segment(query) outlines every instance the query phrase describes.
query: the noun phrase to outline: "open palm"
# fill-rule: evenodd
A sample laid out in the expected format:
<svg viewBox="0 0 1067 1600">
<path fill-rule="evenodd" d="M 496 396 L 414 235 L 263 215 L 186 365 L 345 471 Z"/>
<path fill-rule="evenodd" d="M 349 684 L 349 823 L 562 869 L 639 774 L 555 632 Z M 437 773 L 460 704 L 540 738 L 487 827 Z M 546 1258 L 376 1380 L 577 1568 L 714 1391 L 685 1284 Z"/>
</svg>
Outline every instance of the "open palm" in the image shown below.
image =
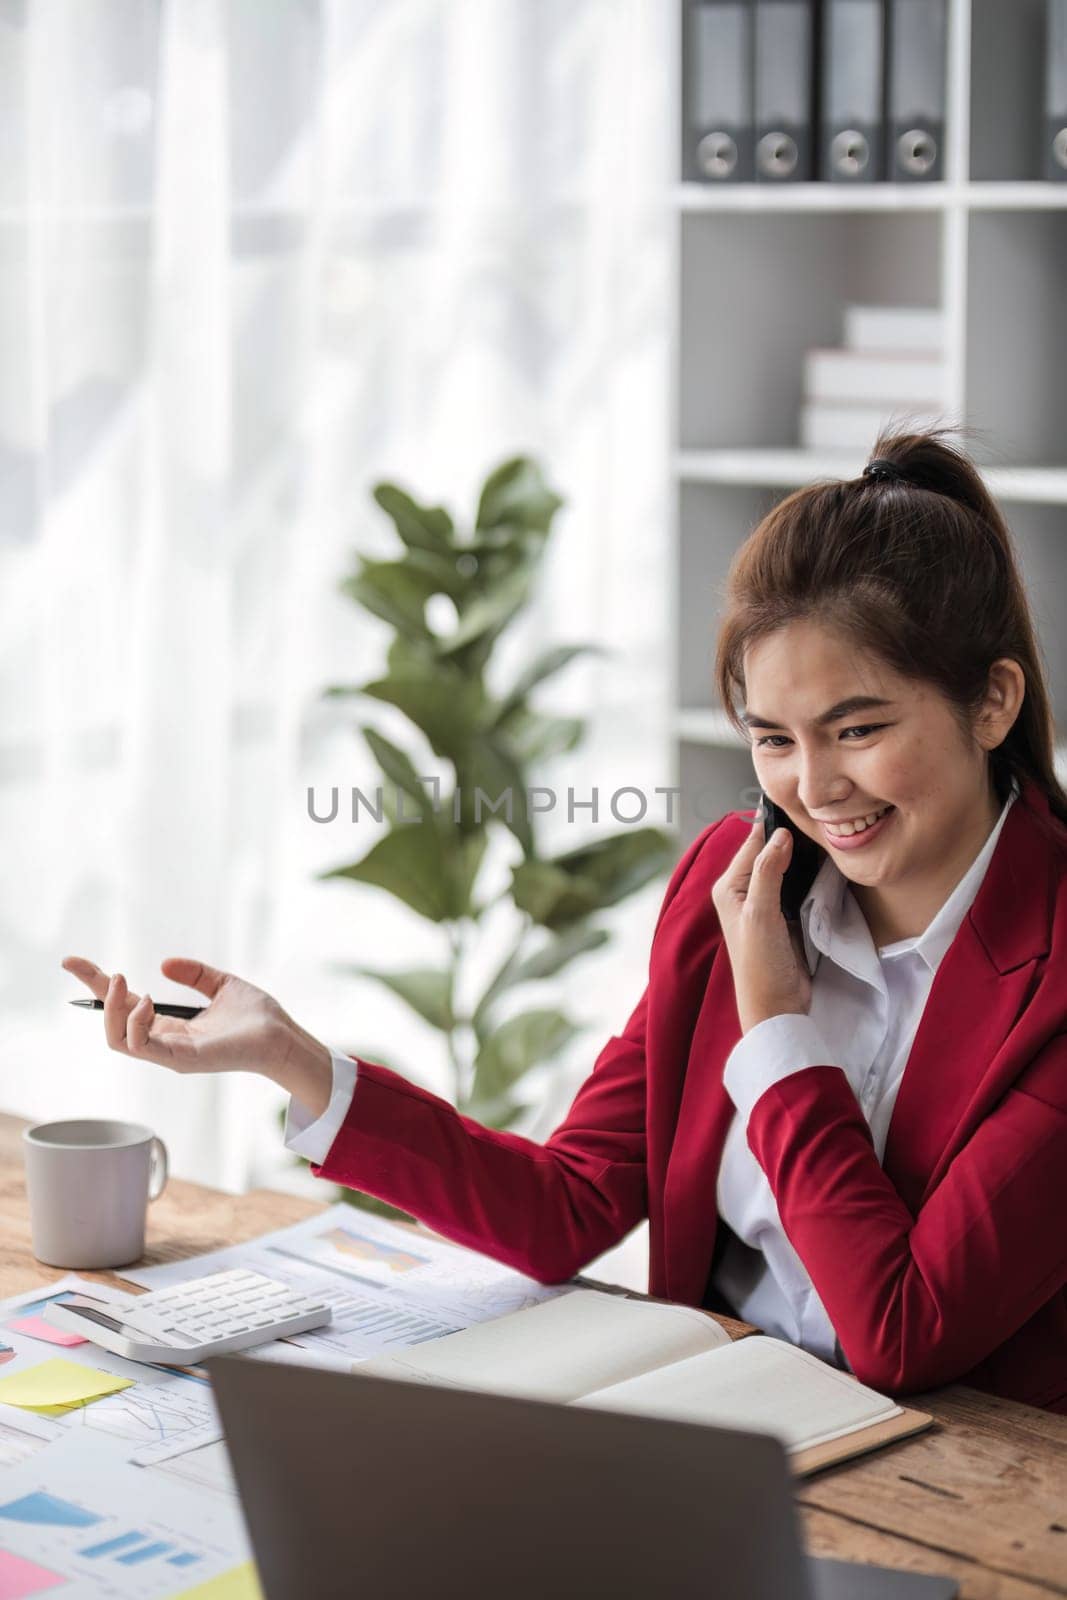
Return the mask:
<svg viewBox="0 0 1067 1600">
<path fill-rule="evenodd" d="M 243 979 L 189 958 L 166 958 L 160 966 L 164 977 L 195 989 L 210 1002 L 198 1016 L 188 1020 L 157 1015 L 149 993 L 142 996 L 130 992 L 122 974 L 109 975 L 86 958 L 71 956 L 62 961 L 63 968 L 84 983 L 94 997 L 104 1002 L 104 1033 L 111 1049 L 183 1072 L 239 1070 L 269 1072 L 284 1062 L 293 1025 L 285 1010 L 270 995 Z"/>
</svg>

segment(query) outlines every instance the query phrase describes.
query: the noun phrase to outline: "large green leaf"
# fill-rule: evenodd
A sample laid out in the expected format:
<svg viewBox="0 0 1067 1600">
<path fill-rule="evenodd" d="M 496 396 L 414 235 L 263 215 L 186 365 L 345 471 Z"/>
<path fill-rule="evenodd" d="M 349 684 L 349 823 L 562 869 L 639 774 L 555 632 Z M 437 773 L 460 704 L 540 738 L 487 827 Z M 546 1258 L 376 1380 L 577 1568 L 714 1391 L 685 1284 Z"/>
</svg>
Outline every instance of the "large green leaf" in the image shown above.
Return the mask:
<svg viewBox="0 0 1067 1600">
<path fill-rule="evenodd" d="M 343 878 L 384 888 L 421 915 L 437 922 L 471 917 L 475 884 L 488 841 L 486 830 L 465 836 L 442 815 L 433 822 L 422 821 L 395 828 L 383 836 L 360 861 L 319 874 L 322 879 Z"/>
<path fill-rule="evenodd" d="M 397 485 L 385 481 L 375 486 L 372 496 L 392 520 L 400 537 L 410 548 L 444 552 L 452 548 L 454 531 L 452 519 L 443 507 L 423 507 Z"/>
<path fill-rule="evenodd" d="M 579 956 L 600 947 L 610 939 L 607 930 L 578 925 L 547 941 L 539 950 L 522 959 L 516 950 L 498 971 L 480 999 L 471 1020 L 476 1033 L 481 1039 L 487 1030 L 490 1007 L 499 995 L 525 982 L 542 980 L 553 976 Z"/>
<path fill-rule="evenodd" d="M 437 665 L 436 641 L 431 638 L 419 638 L 398 635 L 387 648 L 387 675 L 433 674 Z"/>
<path fill-rule="evenodd" d="M 519 456 L 501 463 L 486 479 L 480 498 L 475 528 L 482 531 L 503 525 L 514 525 L 540 533 L 547 533 L 556 511 L 565 503 L 562 498 L 549 489 L 538 463 L 531 458 Z"/>
<path fill-rule="evenodd" d="M 562 929 L 600 910 L 602 904 L 598 887 L 594 881 L 563 870 L 549 862 L 530 860 L 519 864 L 512 872 L 512 896 L 517 907 L 528 913 L 535 922 L 551 929 Z"/>
<path fill-rule="evenodd" d="M 548 942 L 521 962 L 510 978 L 509 988 L 526 981 L 538 981 L 554 976 L 578 956 L 590 952 L 608 942 L 610 935 L 606 930 L 593 927 L 574 927 Z"/>
<path fill-rule="evenodd" d="M 424 818 L 429 819 L 434 815 L 433 802 L 407 754 L 371 726 L 361 726 L 361 731 L 384 774 L 400 790 L 407 794 L 415 801 L 419 811 Z"/>
<path fill-rule="evenodd" d="M 467 835 L 450 826 L 446 839 L 446 858 L 455 918 L 469 918 L 475 915 L 473 904 L 475 884 L 488 843 L 488 832 L 483 829 Z"/>
<path fill-rule="evenodd" d="M 365 694 L 398 707 L 426 735 L 437 754 L 452 758 L 467 747 L 488 719 L 490 702 L 480 681 L 468 678 L 451 666 L 413 666 L 391 671 L 387 677 L 370 682 L 365 687 Z"/>
<path fill-rule="evenodd" d="M 521 843 L 525 856 L 534 852 L 534 840 L 527 808 L 524 774 L 508 750 L 488 735 L 476 735 L 464 749 L 456 750 L 453 756 L 461 804 L 460 826 L 466 831 L 484 826 L 494 818 L 504 824 Z M 511 802 L 511 817 L 507 815 L 509 797 Z"/>
<path fill-rule="evenodd" d="M 397 972 L 388 972 L 358 964 L 345 966 L 346 971 L 378 981 L 400 997 L 421 1017 L 435 1027 L 445 1032 L 455 1026 L 452 1005 L 452 976 L 449 971 L 426 967 Z"/>
<path fill-rule="evenodd" d="M 586 725 L 584 720 L 578 718 L 547 716 L 523 706 L 512 712 L 503 730 L 516 757 L 524 766 L 534 766 L 576 747 L 583 735 Z"/>
<path fill-rule="evenodd" d="M 580 1029 L 563 1013 L 550 1009 L 535 1009 L 517 1015 L 504 1022 L 483 1044 L 476 1057 L 471 1099 L 486 1101 L 506 1093 L 531 1067 L 546 1062 L 556 1055 Z"/>
<path fill-rule="evenodd" d="M 438 923 L 463 913 L 456 911 L 454 878 L 440 831 L 430 823 L 420 822 L 389 831 L 379 839 L 365 857 L 357 862 L 319 874 L 322 879 L 342 878 L 383 888 L 421 915 Z"/>
<path fill-rule="evenodd" d="M 597 884 L 601 890 L 603 906 L 614 904 L 633 893 L 674 862 L 677 852 L 677 837 L 660 829 L 649 827 L 632 827 L 621 833 L 588 844 L 554 858 L 554 864 Z"/>
<path fill-rule="evenodd" d="M 676 843 L 672 836 L 654 828 L 635 828 L 549 860 L 526 860 L 512 870 L 512 892 L 516 905 L 540 924 L 558 930 L 625 898 L 667 868 L 676 857 Z"/>
<path fill-rule="evenodd" d="M 429 638 L 434 637 L 425 620 L 426 601 L 439 590 L 433 576 L 404 561 L 376 561 L 361 557 L 359 571 L 341 583 L 342 591 L 367 610 L 393 626 L 403 634 Z"/>
</svg>

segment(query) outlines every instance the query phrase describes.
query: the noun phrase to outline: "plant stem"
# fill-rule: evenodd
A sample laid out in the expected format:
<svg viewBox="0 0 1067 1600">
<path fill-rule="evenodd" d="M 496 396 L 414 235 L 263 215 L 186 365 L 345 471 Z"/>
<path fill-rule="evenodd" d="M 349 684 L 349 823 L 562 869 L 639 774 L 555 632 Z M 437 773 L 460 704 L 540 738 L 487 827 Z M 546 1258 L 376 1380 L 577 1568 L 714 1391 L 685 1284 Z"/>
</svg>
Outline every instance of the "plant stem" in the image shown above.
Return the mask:
<svg viewBox="0 0 1067 1600">
<path fill-rule="evenodd" d="M 450 1024 L 446 1032 L 446 1043 L 454 1081 L 454 1099 L 458 1105 L 464 1097 L 464 1080 L 467 1074 L 456 1047 L 456 1028 L 451 1001 L 454 1001 L 462 958 L 462 938 L 457 924 L 449 923 L 446 926 L 451 952 L 449 994 L 450 992 Z"/>
</svg>

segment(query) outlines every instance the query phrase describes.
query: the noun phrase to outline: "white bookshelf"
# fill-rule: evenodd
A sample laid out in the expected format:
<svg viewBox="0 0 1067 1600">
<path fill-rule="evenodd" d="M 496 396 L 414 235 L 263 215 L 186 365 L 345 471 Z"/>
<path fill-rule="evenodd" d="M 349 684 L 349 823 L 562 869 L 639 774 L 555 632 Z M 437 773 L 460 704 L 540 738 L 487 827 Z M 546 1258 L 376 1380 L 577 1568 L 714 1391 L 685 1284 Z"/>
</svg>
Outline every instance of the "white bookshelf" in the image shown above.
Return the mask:
<svg viewBox="0 0 1067 1600">
<path fill-rule="evenodd" d="M 1041 181 L 1040 119 L 1044 0 L 950 0 L 944 182 L 925 184 L 675 184 L 672 193 L 674 303 L 672 397 L 674 718 L 675 784 L 699 799 L 699 816 L 685 806 L 678 822 L 688 841 L 714 816 L 754 804 L 757 792 L 749 749 L 717 708 L 711 678 L 720 589 L 734 553 L 758 519 L 786 493 L 818 478 L 855 476 L 870 451 L 814 452 L 797 446 L 805 351 L 843 343 L 843 309 L 848 303 L 940 307 L 946 319 L 946 421 L 974 430 L 966 442 L 1001 503 L 1015 537 L 1045 653 L 1060 740 L 1057 767 L 1067 782 L 1067 634 L 1060 617 L 1067 597 L 1067 432 L 1062 423 L 1067 384 L 1067 185 Z M 676 2 L 674 105 L 681 109 L 681 4 Z"/>
</svg>

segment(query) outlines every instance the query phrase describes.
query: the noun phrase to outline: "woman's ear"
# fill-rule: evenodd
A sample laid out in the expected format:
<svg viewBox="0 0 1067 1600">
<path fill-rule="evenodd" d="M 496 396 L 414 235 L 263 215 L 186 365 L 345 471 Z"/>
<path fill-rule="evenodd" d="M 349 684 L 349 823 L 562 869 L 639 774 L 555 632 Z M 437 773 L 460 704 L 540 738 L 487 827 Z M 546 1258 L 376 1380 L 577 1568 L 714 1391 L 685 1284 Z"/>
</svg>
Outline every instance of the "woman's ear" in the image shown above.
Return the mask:
<svg viewBox="0 0 1067 1600">
<path fill-rule="evenodd" d="M 987 750 L 995 749 L 1004 741 L 1018 717 L 1025 697 L 1026 684 L 1024 672 L 1018 662 L 1009 658 L 1002 658 L 995 661 L 990 670 L 985 700 L 975 719 L 975 735 L 982 747 Z"/>
</svg>

